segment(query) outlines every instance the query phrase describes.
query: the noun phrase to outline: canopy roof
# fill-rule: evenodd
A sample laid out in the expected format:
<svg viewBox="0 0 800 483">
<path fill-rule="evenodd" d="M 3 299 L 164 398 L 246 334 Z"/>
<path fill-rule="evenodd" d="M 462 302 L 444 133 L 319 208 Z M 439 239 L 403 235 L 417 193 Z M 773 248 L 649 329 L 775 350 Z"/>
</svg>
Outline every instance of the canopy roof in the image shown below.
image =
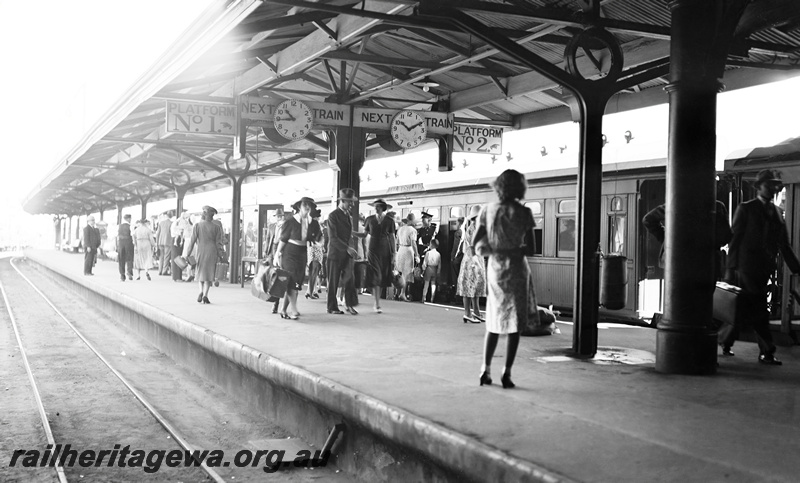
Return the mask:
<svg viewBox="0 0 800 483">
<path fill-rule="evenodd" d="M 190 193 L 229 187 L 232 175 L 248 167 L 263 176 L 282 176 L 328 168 L 328 142 L 321 132 L 289 145 L 268 140 L 257 124 L 246 128 L 246 158 L 233 160 L 234 136 L 167 132 L 166 105 L 168 100 L 234 103 L 237 95 L 256 96 L 276 102 L 289 98 L 312 102 L 363 104 L 394 109 L 448 109 L 458 121 L 484 123 L 520 129 L 570 120 L 570 92 L 540 73 L 442 19 L 418 14 L 430 5 L 455 9 L 491 35 L 501 34 L 559 69 L 565 69 L 565 47 L 577 32 L 591 25 L 602 26 L 620 42 L 624 58 L 623 77 L 637 75 L 637 82 L 617 95 L 607 113 L 668 102 L 665 92 L 670 33 L 670 10 L 664 0 L 344 0 L 219 0 L 185 33 L 39 184 L 23 204 L 27 212 L 78 214 L 175 197 L 177 190 Z M 793 0 L 750 1 L 738 25 L 724 80 L 728 90 L 774 81 L 798 74 L 796 64 L 800 58 L 800 3 Z M 599 75 L 609 67 L 608 51 L 578 50 L 583 75 Z M 390 155 L 375 134 L 368 141 L 368 159 Z"/>
</svg>

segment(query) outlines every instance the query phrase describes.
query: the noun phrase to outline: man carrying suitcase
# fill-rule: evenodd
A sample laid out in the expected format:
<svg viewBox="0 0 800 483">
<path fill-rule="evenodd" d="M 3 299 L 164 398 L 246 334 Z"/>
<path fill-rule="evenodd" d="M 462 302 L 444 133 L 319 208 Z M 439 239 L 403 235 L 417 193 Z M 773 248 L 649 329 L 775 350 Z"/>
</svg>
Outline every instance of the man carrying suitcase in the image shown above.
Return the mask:
<svg viewBox="0 0 800 483">
<path fill-rule="evenodd" d="M 776 269 L 776 258 L 779 250 L 787 265 L 795 275 L 800 271 L 800 263 L 790 245 L 782 210 L 774 205 L 773 199 L 783 186 L 778 171 L 766 169 L 758 172 L 754 187 L 758 190 L 756 198 L 740 205 L 735 214 L 732 225 L 733 235 L 729 248 L 727 277 L 730 282 L 740 287 L 747 303 L 742 305 L 751 309 L 748 319 L 753 325 L 760 351 L 759 362 L 770 365 L 782 365 L 781 361 L 775 357 L 776 346 L 774 345 L 769 325 L 769 313 L 767 309 L 767 294 L 769 277 Z M 733 339 L 723 342 L 723 349 L 727 346 L 729 352 Z"/>
</svg>

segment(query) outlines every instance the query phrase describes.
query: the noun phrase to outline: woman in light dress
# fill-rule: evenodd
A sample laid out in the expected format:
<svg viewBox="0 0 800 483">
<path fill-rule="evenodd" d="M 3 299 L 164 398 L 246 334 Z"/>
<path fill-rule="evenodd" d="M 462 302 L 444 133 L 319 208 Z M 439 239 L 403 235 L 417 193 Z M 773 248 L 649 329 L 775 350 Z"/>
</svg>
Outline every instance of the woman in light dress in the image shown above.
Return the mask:
<svg viewBox="0 0 800 483">
<path fill-rule="evenodd" d="M 538 325 L 538 312 L 532 278 L 526 257 L 535 254 L 535 239 L 532 234 L 535 224 L 531 210 L 520 203 L 526 191 L 527 183 L 524 175 L 514 170 L 506 170 L 494 181 L 493 187 L 500 201 L 487 205 L 480 213 L 473 239 L 478 254 L 489 257 L 487 277 L 488 285 L 484 355 L 480 385 L 491 384 L 490 369 L 492 360 L 500 334 L 507 334 L 507 348 L 504 372 L 501 379 L 503 389 L 516 387 L 510 377 L 520 338 L 520 330 L 532 321 Z"/>
<path fill-rule="evenodd" d="M 463 227 L 463 232 L 458 253 L 464 253 L 457 281 L 457 295 L 461 295 L 463 300 L 464 314 L 462 318 L 464 323 L 479 323 L 485 320 L 481 317 L 479 305 L 479 298 L 486 295 L 486 277 L 483 257 L 476 254 L 473 244 L 473 236 L 476 230 L 476 220 L 481 208 L 479 205 L 473 205 Z"/>
<path fill-rule="evenodd" d="M 321 215 L 321 209 L 315 208 L 310 215 L 312 220 L 308 230 L 307 240 L 308 244 L 307 251 L 307 257 L 309 278 L 308 287 L 305 297 L 307 299 L 312 298 L 318 300 L 319 296 L 316 291 L 317 284 L 323 264 L 324 256 L 324 243 L 322 227 L 319 222 Z"/>
<path fill-rule="evenodd" d="M 199 284 L 200 292 L 197 298 L 198 303 L 210 304 L 208 293 L 215 278 L 217 261 L 224 260 L 223 231 L 219 225 L 213 222 L 213 218 L 217 211 L 214 207 L 204 206 L 202 220 L 193 226 L 189 242 L 185 245 L 183 254 L 186 259 L 196 246 L 196 255 L 195 278 Z"/>
<path fill-rule="evenodd" d="M 153 252 L 155 244 L 155 236 L 153 232 L 150 228 L 150 224 L 149 220 L 143 219 L 138 223 L 132 235 L 134 246 L 134 267 L 137 271 L 137 275 L 136 280 L 140 280 L 143 269 L 147 280 L 152 280 L 148 272 L 153 266 Z"/>
<path fill-rule="evenodd" d="M 413 276 L 414 264 L 419 262 L 420 258 L 418 253 L 416 241 L 418 237 L 417 231 L 413 226 L 413 219 L 408 218 L 403 220 L 403 225 L 397 230 L 396 235 L 397 247 L 395 265 L 395 269 L 402 274 L 404 281 L 404 289 L 400 297 L 405 301 L 409 301 L 408 294 L 410 285 L 413 281 Z"/>
</svg>

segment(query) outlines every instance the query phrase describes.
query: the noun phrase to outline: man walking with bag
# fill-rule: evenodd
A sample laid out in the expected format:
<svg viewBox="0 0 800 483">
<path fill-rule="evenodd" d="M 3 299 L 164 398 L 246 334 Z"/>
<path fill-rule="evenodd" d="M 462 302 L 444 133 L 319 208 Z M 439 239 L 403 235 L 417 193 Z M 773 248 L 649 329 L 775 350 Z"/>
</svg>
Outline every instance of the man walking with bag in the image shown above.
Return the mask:
<svg viewBox="0 0 800 483">
<path fill-rule="evenodd" d="M 783 255 L 783 259 L 795 275 L 800 271 L 800 263 L 790 245 L 782 210 L 774 205 L 773 199 L 783 186 L 778 171 L 766 169 L 758 172 L 754 187 L 758 190 L 756 198 L 740 205 L 735 214 L 732 225 L 733 237 L 729 246 L 727 279 L 742 289 L 742 295 L 747 299 L 743 306 L 748 307 L 749 319 L 753 325 L 760 351 L 758 362 L 771 365 L 782 365 L 781 361 L 774 356 L 776 350 L 769 325 L 769 313 L 767 309 L 767 294 L 770 275 L 776 270 L 776 261 L 778 250 Z M 733 341 L 725 341 L 729 348 Z"/>
</svg>

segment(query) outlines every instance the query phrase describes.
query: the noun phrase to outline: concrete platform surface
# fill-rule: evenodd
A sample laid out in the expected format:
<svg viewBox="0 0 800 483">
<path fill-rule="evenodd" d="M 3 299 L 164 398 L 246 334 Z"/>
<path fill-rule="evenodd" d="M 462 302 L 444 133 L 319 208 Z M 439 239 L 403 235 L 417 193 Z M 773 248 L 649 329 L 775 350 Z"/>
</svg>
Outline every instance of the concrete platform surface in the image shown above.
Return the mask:
<svg viewBox="0 0 800 483">
<path fill-rule="evenodd" d="M 499 384 L 505 353 L 505 338 L 501 338 L 492 366 L 493 386 L 478 387 L 485 325 L 461 323 L 462 310 L 421 304 L 383 301 L 384 314 L 371 313 L 372 298 L 361 294 L 358 316 L 326 314 L 324 300 L 299 300 L 300 320 L 290 321 L 271 314 L 271 306 L 235 284 L 223 283 L 208 294 L 212 305 L 197 304 L 197 283 L 176 283 L 151 271 L 152 280 L 120 282 L 116 262 L 99 262 L 94 277 L 81 276 L 83 256 L 37 249 L 25 253 L 32 260 L 88 286 L 99 287 L 193 323 L 325 379 L 330 386 L 365 395 L 419 421 L 421 443 L 430 435 L 430 428 L 445 428 L 454 448 L 469 448 L 503 464 L 524 466 L 542 480 L 607 481 L 737 481 L 797 481 L 800 477 L 800 411 L 800 348 L 780 348 L 781 368 L 757 364 L 758 349 L 754 343 L 738 342 L 734 347 L 735 357 L 720 358 L 719 372 L 713 376 L 678 376 L 657 374 L 654 369 L 655 329 L 603 324 L 598 337 L 604 360 L 581 360 L 569 356 L 573 332 L 568 322 L 558 322 L 562 333 L 546 337 L 523 337 L 512 375 L 517 387 L 506 391 Z"/>
</svg>

